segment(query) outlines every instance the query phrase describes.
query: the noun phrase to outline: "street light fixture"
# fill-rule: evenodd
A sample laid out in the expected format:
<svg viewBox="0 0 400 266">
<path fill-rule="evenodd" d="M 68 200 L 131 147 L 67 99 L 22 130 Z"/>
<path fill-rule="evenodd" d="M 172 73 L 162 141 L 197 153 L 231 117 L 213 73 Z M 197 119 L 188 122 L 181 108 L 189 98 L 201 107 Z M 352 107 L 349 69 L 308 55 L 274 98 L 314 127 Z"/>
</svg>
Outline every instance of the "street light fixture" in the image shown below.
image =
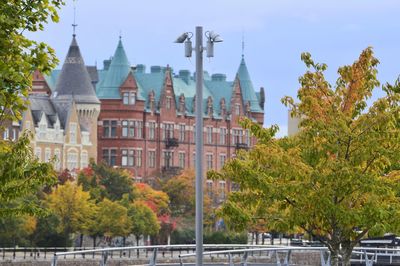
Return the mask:
<svg viewBox="0 0 400 266">
<path fill-rule="evenodd" d="M 195 47 L 193 48 L 191 40 L 193 33 L 189 32 L 184 33 L 176 39 L 175 43 L 185 43 L 185 57 L 191 57 L 193 50 L 195 51 L 196 59 L 196 100 L 195 104 L 196 110 L 195 109 L 196 137 L 195 141 L 196 145 L 195 150 L 196 150 L 195 159 L 196 163 L 195 167 L 196 173 L 196 219 L 196 266 L 203 266 L 203 167 L 203 113 L 202 109 L 203 101 L 203 51 L 207 50 L 207 57 L 213 57 L 213 46 L 214 42 L 223 42 L 222 38 L 217 34 L 212 31 L 207 31 L 205 35 L 207 39 L 207 47 L 203 48 L 203 28 L 200 26 L 196 26 L 196 40 Z"/>
</svg>

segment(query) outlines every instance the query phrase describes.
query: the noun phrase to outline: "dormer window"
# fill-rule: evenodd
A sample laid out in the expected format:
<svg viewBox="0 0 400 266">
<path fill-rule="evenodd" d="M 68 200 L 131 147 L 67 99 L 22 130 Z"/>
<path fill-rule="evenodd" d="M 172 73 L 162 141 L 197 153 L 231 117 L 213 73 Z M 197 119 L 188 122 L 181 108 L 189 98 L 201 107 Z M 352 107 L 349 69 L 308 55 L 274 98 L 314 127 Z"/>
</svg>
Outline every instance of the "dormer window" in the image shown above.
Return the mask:
<svg viewBox="0 0 400 266">
<path fill-rule="evenodd" d="M 171 105 L 172 99 L 170 96 L 167 96 L 166 99 L 166 107 L 167 109 L 171 109 Z"/>
<path fill-rule="evenodd" d="M 240 104 L 235 104 L 235 113 L 236 115 L 240 115 Z"/>
<path fill-rule="evenodd" d="M 126 105 L 134 105 L 136 100 L 136 93 L 132 92 L 124 92 L 123 95 L 123 104 Z"/>
</svg>

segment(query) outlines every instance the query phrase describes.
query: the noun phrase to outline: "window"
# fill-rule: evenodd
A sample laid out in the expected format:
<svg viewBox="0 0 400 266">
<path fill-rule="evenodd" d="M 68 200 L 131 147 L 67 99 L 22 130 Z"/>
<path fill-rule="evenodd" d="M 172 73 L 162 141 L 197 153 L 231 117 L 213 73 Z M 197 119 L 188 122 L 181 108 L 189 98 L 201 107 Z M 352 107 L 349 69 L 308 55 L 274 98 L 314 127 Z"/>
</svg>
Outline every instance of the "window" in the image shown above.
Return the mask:
<svg viewBox="0 0 400 266">
<path fill-rule="evenodd" d="M 78 153 L 74 152 L 68 152 L 67 157 L 67 167 L 70 171 L 71 170 L 78 168 Z"/>
<path fill-rule="evenodd" d="M 8 140 L 9 138 L 9 129 L 7 128 L 6 127 L 3 133 L 3 138 L 4 140 Z"/>
<path fill-rule="evenodd" d="M 60 138 L 60 127 L 57 123 L 55 126 L 55 139 L 57 142 Z"/>
<path fill-rule="evenodd" d="M 15 128 L 13 129 L 12 130 L 12 139 L 14 142 L 17 138 L 17 132 Z"/>
<path fill-rule="evenodd" d="M 69 127 L 70 139 L 70 143 L 76 143 L 77 141 L 77 124 L 75 123 L 70 123 Z M 68 169 L 72 169 L 74 168 L 70 168 Z"/>
<path fill-rule="evenodd" d="M 61 153 L 59 149 L 55 149 L 54 153 L 55 159 L 55 168 L 56 170 L 60 170 L 61 168 Z"/>
<path fill-rule="evenodd" d="M 166 99 L 166 107 L 167 109 L 171 109 L 171 105 L 172 99 L 170 96 L 167 96 Z"/>
<path fill-rule="evenodd" d="M 137 138 L 142 138 L 143 126 L 143 122 L 141 121 L 136 121 L 137 135 L 136 134 Z"/>
<path fill-rule="evenodd" d="M 129 129 L 128 136 L 131 137 L 135 137 L 135 121 L 129 121 Z"/>
<path fill-rule="evenodd" d="M 81 154 L 81 169 L 88 167 L 88 153 L 85 151 L 84 150 Z"/>
<path fill-rule="evenodd" d="M 155 139 L 155 122 L 149 122 L 149 139 L 151 139 L 151 140 Z"/>
<path fill-rule="evenodd" d="M 171 167 L 172 165 L 173 167 L 173 152 L 169 151 L 165 151 L 163 152 L 164 158 L 164 166 L 167 168 Z"/>
<path fill-rule="evenodd" d="M 197 126 L 193 125 L 193 139 L 195 143 L 196 137 L 196 127 Z"/>
<path fill-rule="evenodd" d="M 206 128 L 207 132 L 207 144 L 212 144 L 212 133 L 213 129 L 212 127 L 208 127 Z"/>
<path fill-rule="evenodd" d="M 226 182 L 224 181 L 219 181 L 219 196 L 220 200 L 225 200 L 226 190 Z"/>
<path fill-rule="evenodd" d="M 84 144 L 89 145 L 90 144 L 89 133 L 90 132 L 82 132 L 82 144 Z"/>
<path fill-rule="evenodd" d="M 135 121 L 122 120 L 122 136 L 125 137 L 134 137 L 135 135 Z"/>
<path fill-rule="evenodd" d="M 39 127 L 39 139 L 43 139 L 41 140 L 45 139 L 46 135 L 46 126 L 47 128 L 46 124 L 40 124 Z"/>
<path fill-rule="evenodd" d="M 209 170 L 213 168 L 213 155 L 211 154 L 207 154 L 206 156 L 207 170 Z"/>
<path fill-rule="evenodd" d="M 245 131 L 245 142 L 249 148 L 250 144 L 250 133 L 248 129 L 246 130 Z"/>
<path fill-rule="evenodd" d="M 35 155 L 40 161 L 41 159 L 41 148 L 39 147 L 38 146 L 35 150 Z"/>
<path fill-rule="evenodd" d="M 132 149 L 124 149 L 122 150 L 122 154 L 121 165 L 124 166 L 134 166 L 135 160 L 134 161 L 135 155 L 135 151 Z"/>
<path fill-rule="evenodd" d="M 123 95 L 123 103 L 124 105 L 128 105 L 129 103 L 129 92 L 124 92 Z"/>
<path fill-rule="evenodd" d="M 123 120 L 122 123 L 122 135 L 123 137 L 127 137 L 128 135 L 128 122 L 127 120 Z"/>
<path fill-rule="evenodd" d="M 185 142 L 185 126 L 184 124 L 180 124 L 179 127 L 179 141 L 183 142 L 184 140 Z"/>
<path fill-rule="evenodd" d="M 192 165 L 194 169 L 196 166 L 196 154 L 197 153 L 193 152 L 193 156 L 192 161 L 193 164 Z"/>
<path fill-rule="evenodd" d="M 103 152 L 103 159 L 109 166 L 113 166 L 116 165 L 116 157 L 117 153 L 116 149 L 104 149 Z"/>
<path fill-rule="evenodd" d="M 134 105 L 135 103 L 136 98 L 136 94 L 133 92 L 124 92 L 123 95 L 123 104 L 126 105 Z"/>
<path fill-rule="evenodd" d="M 233 129 L 232 139 L 232 143 L 235 144 L 241 144 L 243 141 L 243 131 L 239 129 Z"/>
<path fill-rule="evenodd" d="M 50 162 L 51 152 L 50 148 L 46 148 L 45 151 L 45 162 L 49 162 L 49 160 Z"/>
<path fill-rule="evenodd" d="M 155 168 L 155 151 L 149 151 L 148 156 L 149 154 L 149 159 L 148 164 L 149 168 Z"/>
<path fill-rule="evenodd" d="M 211 180 L 207 180 L 206 183 L 207 188 L 205 189 L 207 189 L 207 193 L 210 198 L 212 198 L 213 194 L 213 181 Z"/>
<path fill-rule="evenodd" d="M 142 165 L 142 150 L 136 150 L 136 165 L 137 167 L 141 167 Z"/>
<path fill-rule="evenodd" d="M 163 135 L 163 139 L 173 138 L 174 134 L 173 135 L 174 128 L 174 124 L 170 123 L 165 123 L 164 126 Z"/>
<path fill-rule="evenodd" d="M 185 154 L 184 152 L 180 152 L 179 155 L 179 167 L 181 168 L 185 168 Z"/>
<path fill-rule="evenodd" d="M 226 143 L 226 139 L 227 129 L 225 128 L 220 128 L 220 144 L 225 145 Z"/>
<path fill-rule="evenodd" d="M 220 154 L 219 157 L 219 161 L 220 165 L 219 165 L 221 169 L 223 167 L 226 161 L 226 155 L 224 154 Z"/>
<path fill-rule="evenodd" d="M 240 104 L 235 104 L 235 113 L 236 115 L 240 115 Z"/>
<path fill-rule="evenodd" d="M 117 128 L 117 121 L 115 120 L 104 120 L 103 123 L 103 137 L 115 137 L 118 135 L 116 134 Z"/>
<path fill-rule="evenodd" d="M 134 92 L 130 92 L 129 98 L 130 100 L 129 104 L 130 102 L 130 105 L 134 105 L 136 101 L 136 94 Z"/>
</svg>

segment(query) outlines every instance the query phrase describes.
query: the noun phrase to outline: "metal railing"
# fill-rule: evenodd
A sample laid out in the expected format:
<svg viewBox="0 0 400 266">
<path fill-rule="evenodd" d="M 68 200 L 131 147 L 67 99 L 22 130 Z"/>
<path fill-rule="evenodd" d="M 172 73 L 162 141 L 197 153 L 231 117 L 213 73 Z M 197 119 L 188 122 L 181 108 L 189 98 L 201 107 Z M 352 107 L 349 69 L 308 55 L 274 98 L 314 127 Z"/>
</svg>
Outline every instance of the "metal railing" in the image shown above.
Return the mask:
<svg viewBox="0 0 400 266">
<path fill-rule="evenodd" d="M 196 245 L 157 245 L 155 246 L 137 246 L 125 247 L 103 248 L 96 249 L 65 252 L 56 252 L 53 257 L 51 265 L 56 266 L 59 259 L 75 258 L 80 255 L 84 258 L 89 257 L 87 258 L 98 259 L 100 262 L 100 266 L 105 266 L 110 258 L 114 258 L 116 253 L 119 258 L 132 259 L 138 259 L 147 260 L 149 266 L 155 266 L 157 261 L 157 256 L 160 255 L 164 258 L 166 258 L 166 254 L 169 258 L 174 258 L 174 254 L 178 262 L 179 256 L 186 252 L 188 254 L 195 251 Z M 221 244 L 208 244 L 203 246 L 205 250 L 211 250 L 215 251 L 222 250 L 231 250 L 247 248 L 248 249 L 264 247 L 261 245 L 249 245 L 227 244 L 219 245 Z M 132 251 L 138 251 L 133 253 Z"/>
<path fill-rule="evenodd" d="M 227 255 L 229 266 L 234 266 L 234 256 L 241 258 L 240 265 L 247 266 L 249 262 L 248 261 L 249 256 L 254 254 L 255 251 L 260 258 L 267 258 L 278 266 L 284 265 L 289 266 L 290 265 L 291 255 L 295 252 L 304 252 L 317 251 L 320 255 L 320 262 L 322 266 L 329 266 L 331 262 L 331 255 L 327 247 L 271 247 L 265 248 L 260 248 L 242 249 L 204 252 L 203 256 L 222 255 Z M 351 262 L 362 264 L 367 266 L 371 266 L 378 263 L 381 265 L 390 265 L 395 263 L 394 259 L 399 258 L 396 262 L 398 264 L 400 262 L 400 249 L 392 248 L 379 248 L 357 247 L 353 250 Z M 186 266 L 182 259 L 193 257 L 197 254 L 195 252 L 190 254 L 184 254 L 179 256 L 181 266 Z M 265 253 L 264 257 L 261 253 Z"/>
<path fill-rule="evenodd" d="M 184 266 L 189 263 L 192 264 L 195 257 L 195 245 L 160 245 L 156 246 L 139 246 L 125 247 L 103 248 L 74 248 L 70 251 L 72 248 L 56 247 L 48 248 L 36 248 L 32 247 L 26 248 L 0 248 L 0 260 L 51 260 L 51 265 L 56 266 L 59 260 L 84 260 L 88 259 L 99 261 L 100 266 L 105 266 L 110 259 L 117 259 L 140 262 L 138 264 L 146 264 L 153 266 L 157 265 L 157 260 L 165 262 L 171 262 Z M 220 245 L 215 244 L 211 245 L 204 245 L 204 251 L 203 255 L 206 260 L 212 263 L 227 263 L 232 266 L 240 260 L 241 265 L 246 266 L 257 260 L 267 261 L 276 265 L 290 265 L 293 255 L 297 253 L 314 252 L 316 256 L 320 256 L 321 265 L 325 266 L 330 265 L 331 255 L 326 247 L 299 247 L 277 246 L 267 247 L 264 245 L 244 245 L 230 244 Z M 355 247 L 353 251 L 352 262 L 369 266 L 376 264 L 381 265 L 391 265 L 400 263 L 400 249 L 394 248 Z"/>
</svg>

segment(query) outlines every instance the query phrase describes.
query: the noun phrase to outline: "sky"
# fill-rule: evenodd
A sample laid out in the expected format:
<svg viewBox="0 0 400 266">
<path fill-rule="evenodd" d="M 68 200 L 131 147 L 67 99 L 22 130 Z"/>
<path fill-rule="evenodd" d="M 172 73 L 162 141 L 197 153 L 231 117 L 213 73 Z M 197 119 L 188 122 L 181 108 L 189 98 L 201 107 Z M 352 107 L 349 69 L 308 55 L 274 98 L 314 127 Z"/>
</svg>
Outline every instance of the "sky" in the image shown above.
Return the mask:
<svg viewBox="0 0 400 266">
<path fill-rule="evenodd" d="M 101 67 L 103 61 L 114 54 L 120 34 L 131 65 L 145 64 L 148 71 L 152 65 L 170 66 L 177 72 L 182 69 L 195 70 L 195 58 L 188 59 L 184 57 L 184 46 L 173 42 L 182 32 L 195 32 L 195 26 L 203 26 L 204 31 L 215 31 L 223 38 L 224 42 L 215 44 L 213 59 L 204 58 L 204 67 L 210 74 L 225 73 L 228 80 L 233 80 L 240 64 L 242 52 L 242 40 L 244 40 L 244 56 L 255 90 L 265 87 L 266 97 L 264 126 L 276 124 L 280 127 L 279 137 L 287 134 L 288 110 L 279 100 L 286 95 L 296 98 L 299 86 L 298 79 L 307 70 L 299 58 L 302 52 L 310 52 L 315 61 L 328 64 L 326 75 L 331 84 L 335 83 L 338 67 L 353 63 L 363 49 L 372 46 L 376 56 L 380 61 L 378 77 L 382 83 L 393 83 L 400 73 L 400 8 L 400 0 L 212 0 L 193 1 L 171 0 L 144 0 L 140 1 L 126 0 L 66 0 L 66 4 L 59 12 L 61 22 L 48 24 L 43 32 L 28 35 L 34 39 L 51 44 L 62 64 L 71 41 L 75 4 L 76 8 L 77 40 L 86 64 Z M 379 91 L 373 97 L 379 97 Z"/>
</svg>

